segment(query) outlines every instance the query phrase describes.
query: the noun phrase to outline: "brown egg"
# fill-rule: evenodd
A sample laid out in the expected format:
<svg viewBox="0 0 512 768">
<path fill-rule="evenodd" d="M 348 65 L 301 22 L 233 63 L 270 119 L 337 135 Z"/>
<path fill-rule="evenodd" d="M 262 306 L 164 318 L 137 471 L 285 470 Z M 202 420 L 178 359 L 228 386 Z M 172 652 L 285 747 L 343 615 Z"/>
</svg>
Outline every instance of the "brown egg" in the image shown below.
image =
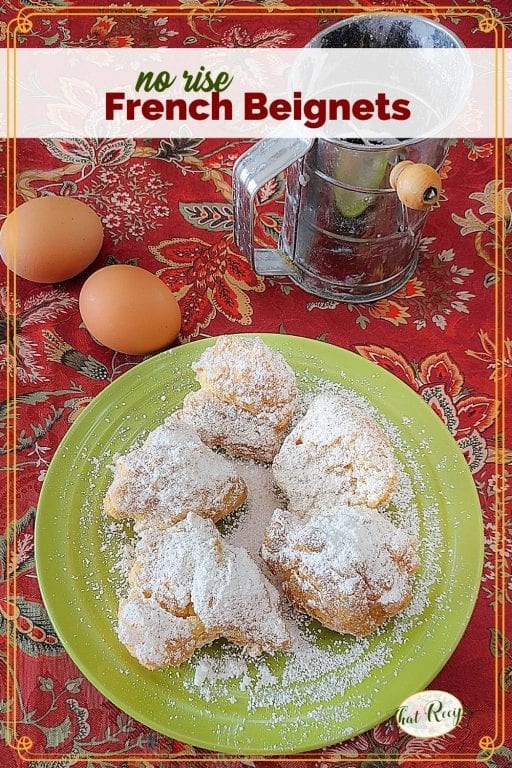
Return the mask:
<svg viewBox="0 0 512 768">
<path fill-rule="evenodd" d="M 83 285 L 79 299 L 79 310 L 85 326 L 94 338 L 101 344 L 119 352 L 136 355 L 159 351 L 169 346 L 178 337 L 181 321 L 181 312 L 177 301 L 172 293 L 160 279 L 147 270 L 132 265 L 111 265 L 94 272 Z"/>
<path fill-rule="evenodd" d="M 18 206 L 5 220 L 0 233 L 0 254 L 5 264 L 19 276 L 38 283 L 51 283 L 63 281 L 77 275 L 92 263 L 100 251 L 103 240 L 103 227 L 100 219 L 90 207 L 78 200 L 71 197 L 45 196 L 30 200 Z"/>
</svg>

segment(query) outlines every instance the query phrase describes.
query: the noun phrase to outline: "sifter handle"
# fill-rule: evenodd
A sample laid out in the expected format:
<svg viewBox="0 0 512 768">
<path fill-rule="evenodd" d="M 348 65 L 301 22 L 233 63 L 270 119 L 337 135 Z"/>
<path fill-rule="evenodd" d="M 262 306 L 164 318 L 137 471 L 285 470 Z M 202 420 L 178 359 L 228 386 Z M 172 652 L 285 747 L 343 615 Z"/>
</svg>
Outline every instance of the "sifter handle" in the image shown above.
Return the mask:
<svg viewBox="0 0 512 768">
<path fill-rule="evenodd" d="M 289 274 L 290 268 L 282 252 L 278 249 L 254 249 L 254 198 L 261 187 L 304 155 L 313 144 L 313 140 L 299 139 L 290 140 L 282 139 L 263 139 L 240 156 L 233 167 L 233 196 L 234 240 L 241 253 L 246 256 L 255 271 L 263 275 L 280 275 Z"/>
<path fill-rule="evenodd" d="M 415 210 L 427 210 L 433 207 L 438 201 L 442 188 L 442 182 L 440 176 L 432 166 L 421 163 L 415 163 L 409 160 L 400 161 L 391 171 L 389 178 L 391 187 L 397 192 L 397 196 L 404 205 Z"/>
</svg>

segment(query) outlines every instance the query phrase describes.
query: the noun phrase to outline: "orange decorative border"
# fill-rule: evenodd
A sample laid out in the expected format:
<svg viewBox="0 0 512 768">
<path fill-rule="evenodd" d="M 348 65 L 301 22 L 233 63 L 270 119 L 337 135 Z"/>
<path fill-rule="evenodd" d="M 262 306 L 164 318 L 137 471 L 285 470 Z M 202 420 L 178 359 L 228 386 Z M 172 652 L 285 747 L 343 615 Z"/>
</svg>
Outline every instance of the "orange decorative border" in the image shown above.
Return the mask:
<svg viewBox="0 0 512 768">
<path fill-rule="evenodd" d="M 360 8 L 348 5 L 332 6 L 291 6 L 287 9 L 267 7 L 242 6 L 221 8 L 222 15 L 228 17 L 267 16 L 271 11 L 273 16 L 351 16 L 358 12 L 415 14 L 425 16 L 445 15 L 478 18 L 479 31 L 494 34 L 495 60 L 495 131 L 494 146 L 495 168 L 495 227 L 496 233 L 494 275 L 494 335 L 496 371 L 500 370 L 499 361 L 505 359 L 505 310 L 506 288 L 505 255 L 505 218 L 498 213 L 505 210 L 505 28 L 503 23 L 487 6 L 427 6 L 388 7 L 384 4 L 379 7 Z M 111 16 L 185 16 L 216 9 L 213 1 L 205 0 L 206 4 L 173 10 L 165 5 L 131 7 L 78 5 L 61 7 L 48 6 L 43 10 L 25 6 L 7 25 L 6 112 L 7 121 L 6 210 L 8 215 L 16 206 L 16 66 L 17 34 L 28 34 L 33 28 L 32 18 L 49 15 L 88 16 L 107 14 Z M 104 759 L 111 763 L 170 762 L 232 762 L 241 759 L 234 755 L 217 756 L 201 755 L 180 756 L 139 754 L 121 755 L 109 753 L 94 755 L 38 755 L 29 753 L 33 743 L 29 737 L 16 735 L 17 711 L 16 684 L 17 678 L 16 595 L 16 571 L 10 581 L 6 580 L 7 628 L 6 689 L 7 710 L 6 714 L 7 742 L 17 753 L 22 761 L 36 760 L 50 764 L 71 761 Z M 482 735 L 479 741 L 480 754 L 464 753 L 426 758 L 407 756 L 407 763 L 461 763 L 470 760 L 485 763 L 505 743 L 506 733 L 505 689 L 498 684 L 499 673 L 505 674 L 505 654 L 494 660 L 494 735 Z M 506 619 L 505 604 L 506 570 L 505 483 L 497 482 L 495 489 L 495 527 L 494 584 L 496 603 L 494 614 L 494 628 L 506 637 Z M 6 415 L 7 534 L 16 524 L 16 408 Z M 501 403 L 500 415 L 495 424 L 495 477 L 505 476 L 506 443 L 500 444 L 499 435 L 506 436 L 506 373 L 495 377 L 495 403 Z M 274 761 L 352 762 L 388 763 L 395 758 L 372 755 L 333 758 L 305 753 L 280 757 L 251 757 L 259 762 Z M 15 400 L 17 388 L 16 371 L 16 325 L 11 329 L 11 316 L 7 311 L 7 339 L 12 333 L 14 356 L 6 349 L 7 368 L 6 401 Z M 7 294 L 16 306 L 17 282 L 14 274 L 7 270 Z M 17 539 L 7 536 L 7 563 Z M 11 123 L 14 127 L 14 136 L 8 136 Z M 13 680 L 8 673 L 11 667 L 13 672 Z M 12 695 L 13 705 L 8 707 Z"/>
</svg>

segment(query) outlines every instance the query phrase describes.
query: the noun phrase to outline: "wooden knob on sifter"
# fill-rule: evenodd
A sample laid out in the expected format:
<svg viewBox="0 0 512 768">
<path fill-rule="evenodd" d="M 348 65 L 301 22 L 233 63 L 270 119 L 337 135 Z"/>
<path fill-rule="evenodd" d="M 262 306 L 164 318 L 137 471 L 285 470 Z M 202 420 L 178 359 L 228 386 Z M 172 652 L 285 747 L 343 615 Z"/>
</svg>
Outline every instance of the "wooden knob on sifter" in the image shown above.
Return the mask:
<svg viewBox="0 0 512 768">
<path fill-rule="evenodd" d="M 441 178 L 435 169 L 429 165 L 406 160 L 398 163 L 390 172 L 390 185 L 397 193 L 398 197 L 403 204 L 414 210 L 427 210 L 437 203 L 442 187 Z"/>
</svg>

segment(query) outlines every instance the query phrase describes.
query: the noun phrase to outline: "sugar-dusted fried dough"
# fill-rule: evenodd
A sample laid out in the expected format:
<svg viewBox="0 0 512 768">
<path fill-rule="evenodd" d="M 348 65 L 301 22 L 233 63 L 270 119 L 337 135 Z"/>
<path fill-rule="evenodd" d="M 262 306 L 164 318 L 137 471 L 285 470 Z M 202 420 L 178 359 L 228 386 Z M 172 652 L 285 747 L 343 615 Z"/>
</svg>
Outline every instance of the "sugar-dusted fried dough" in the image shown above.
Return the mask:
<svg viewBox="0 0 512 768">
<path fill-rule="evenodd" d="M 244 481 L 238 476 L 231 463 L 205 446 L 193 428 L 177 413 L 167 418 L 163 425 L 151 432 L 142 446 L 114 459 L 113 479 L 104 499 L 104 512 L 116 518 L 132 518 L 136 520 L 143 520 L 161 527 L 181 520 L 190 512 L 217 521 L 238 508 L 246 499 L 247 491 Z"/>
<path fill-rule="evenodd" d="M 317 619 L 325 626 L 338 632 L 364 636 L 374 631 L 388 618 L 396 614 L 408 605 L 412 596 L 410 576 L 419 566 L 415 540 L 396 527 L 386 518 L 375 510 L 360 507 L 339 506 L 320 512 L 306 521 L 285 510 L 276 510 L 265 532 L 261 554 L 271 571 L 281 579 L 284 594 L 298 609 Z"/>
<path fill-rule="evenodd" d="M 273 350 L 257 337 L 234 335 L 219 337 L 214 345 L 206 350 L 192 367 L 202 388 L 207 390 L 223 402 L 230 403 L 239 409 L 255 414 L 263 410 L 282 412 L 276 415 L 276 426 L 279 426 L 280 416 L 289 422 L 294 410 L 297 394 L 294 372 L 279 352 Z"/>
<path fill-rule="evenodd" d="M 144 666 L 150 669 L 156 669 L 180 664 L 190 658 L 197 649 L 219 637 L 215 632 L 208 634 L 203 624 L 194 616 L 183 617 L 175 616 L 162 608 L 154 599 L 149 599 L 132 590 L 127 597 L 120 600 L 118 616 L 118 635 L 120 640 L 134 657 Z"/>
<path fill-rule="evenodd" d="M 225 336 L 219 338 L 213 347 L 208 348 L 192 367 L 201 386 L 200 390 L 188 394 L 184 399 L 183 411 L 185 418 L 193 424 L 203 441 L 208 445 L 218 445 L 232 455 L 263 461 L 271 461 L 279 449 L 296 407 L 297 391 L 294 372 L 279 352 L 271 349 L 257 337 Z"/>
<path fill-rule="evenodd" d="M 320 394 L 311 404 L 306 414 L 286 438 L 273 463 L 273 472 L 276 483 L 288 496 L 290 508 L 301 514 L 309 514 L 338 504 L 361 505 L 374 509 L 388 501 L 398 484 L 398 471 L 391 444 L 387 436 L 370 415 L 340 395 Z"/>
<path fill-rule="evenodd" d="M 290 638 L 280 612 L 278 593 L 262 574 L 245 549 L 224 543 L 212 522 L 190 513 L 186 519 L 162 531 L 149 527 L 142 528 L 136 547 L 136 558 L 129 577 L 130 589 L 128 596 L 120 601 L 118 631 L 120 640 L 140 663 L 151 669 L 180 664 L 190 658 L 195 650 L 221 637 L 242 646 L 254 655 L 290 647 Z"/>
<path fill-rule="evenodd" d="M 254 414 L 240 410 L 230 404 L 223 403 L 208 391 L 201 389 L 186 395 L 183 405 L 184 416 L 194 427 L 205 444 L 211 446 L 220 446 L 231 455 L 264 462 L 271 462 L 281 446 L 283 436 L 267 417 L 265 412 Z"/>
</svg>

